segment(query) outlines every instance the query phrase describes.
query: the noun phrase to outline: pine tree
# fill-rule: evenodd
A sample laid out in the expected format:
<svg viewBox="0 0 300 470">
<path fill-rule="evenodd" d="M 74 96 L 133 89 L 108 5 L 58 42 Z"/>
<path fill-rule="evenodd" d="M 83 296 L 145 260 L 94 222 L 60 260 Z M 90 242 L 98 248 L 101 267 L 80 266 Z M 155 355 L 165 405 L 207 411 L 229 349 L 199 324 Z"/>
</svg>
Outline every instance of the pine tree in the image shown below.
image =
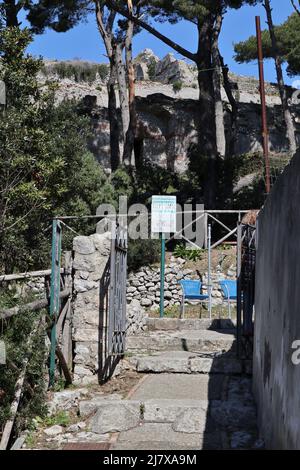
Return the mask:
<svg viewBox="0 0 300 470">
<path fill-rule="evenodd" d="M 285 23 L 279 26 L 274 26 L 273 22 L 271 5 L 270 0 L 264 0 L 264 4 L 267 14 L 268 30 L 263 30 L 262 35 L 263 49 L 264 57 L 274 59 L 275 63 L 278 84 L 289 143 L 290 153 L 294 154 L 297 146 L 296 142 L 294 125 L 288 102 L 287 94 L 284 82 L 282 68 L 282 63 L 286 62 L 288 64 L 287 71 L 290 76 L 297 75 L 300 71 L 300 16 L 296 13 L 292 14 Z M 251 36 L 248 40 L 235 44 L 236 60 L 241 63 L 253 61 L 257 59 L 257 41 L 255 36 Z"/>
<path fill-rule="evenodd" d="M 287 72 L 289 76 L 295 76 L 300 74 L 300 18 L 295 12 L 282 24 L 273 28 L 277 39 L 277 52 L 282 62 L 287 64 Z M 245 41 L 236 43 L 234 47 L 236 61 L 240 63 L 248 63 L 254 60 L 257 60 L 257 41 L 255 36 L 251 36 Z M 269 32 L 267 29 L 262 31 L 263 52 L 265 58 L 274 58 L 274 53 L 272 49 L 272 45 Z"/>
<path fill-rule="evenodd" d="M 216 51 L 223 16 L 229 8 L 239 8 L 244 4 L 256 4 L 257 0 L 154 0 L 141 2 L 149 15 L 161 21 L 166 20 L 175 23 L 183 19 L 188 21 L 195 25 L 198 31 L 198 43 L 196 47 L 196 52 L 191 52 L 161 33 L 146 21 L 131 15 L 116 0 L 107 0 L 107 5 L 125 17 L 134 21 L 136 25 L 145 29 L 180 54 L 196 64 L 198 71 L 198 79 L 200 92 L 199 101 L 199 130 L 198 134 L 199 146 L 199 152 L 207 161 L 207 173 L 205 195 L 205 201 L 208 206 L 213 207 L 216 191 L 216 162 L 218 155 L 218 146 L 223 154 L 224 146 L 220 132 L 224 133 L 224 124 L 216 123 L 216 118 L 220 119 L 222 112 L 222 104 L 220 100 L 220 78 L 219 73 L 222 59 Z M 229 100 L 232 101 L 232 95 Z"/>
<path fill-rule="evenodd" d="M 117 169 L 119 165 L 125 162 L 134 166 L 133 153 L 136 125 L 132 75 L 132 36 L 139 31 L 130 20 L 122 21 L 118 18 L 115 11 L 111 11 L 104 0 L 67 0 L 63 1 L 55 0 L 5 0 L 0 3 L 0 16 L 3 25 L 19 25 L 18 15 L 23 9 L 30 26 L 31 31 L 36 34 L 42 34 L 48 27 L 57 32 L 63 32 L 67 31 L 86 19 L 87 15 L 91 13 L 95 14 L 98 29 L 105 46 L 110 66 L 110 75 L 108 83 L 110 134 L 111 164 L 112 170 Z M 138 16 L 140 7 L 134 8 L 138 2 L 128 2 L 128 11 L 133 11 Z M 121 114 L 121 127 L 118 118 L 116 87 L 118 91 Z M 124 48 L 126 52 L 126 62 L 123 61 Z M 127 82 L 131 83 L 131 89 L 127 91 Z M 120 147 L 123 143 L 123 149 L 122 154 Z"/>
</svg>

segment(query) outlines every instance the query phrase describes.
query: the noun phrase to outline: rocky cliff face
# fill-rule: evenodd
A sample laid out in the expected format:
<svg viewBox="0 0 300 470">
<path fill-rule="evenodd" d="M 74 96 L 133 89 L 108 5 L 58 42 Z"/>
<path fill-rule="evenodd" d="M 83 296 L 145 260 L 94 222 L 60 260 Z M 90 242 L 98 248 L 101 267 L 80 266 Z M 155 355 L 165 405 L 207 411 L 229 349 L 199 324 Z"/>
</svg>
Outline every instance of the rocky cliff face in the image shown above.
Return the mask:
<svg viewBox="0 0 300 470">
<path fill-rule="evenodd" d="M 137 144 L 140 148 L 143 158 L 178 172 L 184 172 L 188 165 L 188 156 L 190 145 L 196 141 L 196 129 L 199 91 L 197 81 L 197 71 L 195 66 L 175 58 L 173 54 L 169 54 L 161 60 L 147 48 L 136 59 L 136 89 L 139 126 Z M 106 84 L 108 69 L 104 64 L 83 63 L 78 61 L 59 63 L 61 62 L 45 62 L 44 76 L 59 79 L 59 88 L 57 94 L 58 101 L 72 98 L 84 100 L 91 113 L 94 126 L 94 138 L 90 144 L 92 150 L 103 165 L 109 170 L 109 145 L 108 98 Z M 237 133 L 234 152 L 240 154 L 261 151 L 261 129 L 259 84 L 256 79 L 249 77 L 242 77 L 230 74 L 231 87 L 239 108 L 237 124 Z M 285 128 L 277 86 L 273 84 L 266 84 L 266 90 L 268 110 L 268 121 L 270 133 L 270 149 L 272 153 L 285 153 L 288 149 L 288 143 L 285 134 Z M 222 89 L 226 128 L 229 133 L 230 108 L 225 91 Z M 300 143 L 300 110 L 293 107 L 293 115 Z M 290 97 L 294 90 L 288 87 Z"/>
</svg>

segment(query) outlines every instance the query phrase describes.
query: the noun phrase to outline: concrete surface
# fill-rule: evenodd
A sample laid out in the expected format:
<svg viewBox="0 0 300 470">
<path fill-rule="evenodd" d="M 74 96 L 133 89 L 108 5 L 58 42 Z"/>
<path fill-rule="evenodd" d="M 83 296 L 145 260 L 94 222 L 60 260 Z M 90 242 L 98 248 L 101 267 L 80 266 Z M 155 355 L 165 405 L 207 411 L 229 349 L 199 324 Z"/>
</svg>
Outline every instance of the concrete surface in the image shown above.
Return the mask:
<svg viewBox="0 0 300 470">
<path fill-rule="evenodd" d="M 154 351 L 167 351 L 167 350 L 212 352 L 215 351 L 234 351 L 235 345 L 235 336 L 233 330 L 225 330 L 217 331 L 201 329 L 195 330 L 154 331 L 134 336 L 127 336 L 126 349 L 129 352 L 140 352 L 145 351 L 149 352 Z"/>
<path fill-rule="evenodd" d="M 115 450 L 129 450 L 133 449 L 160 450 L 198 450 L 202 448 L 204 439 L 204 436 L 197 433 L 193 434 L 180 433 L 173 430 L 171 424 L 145 423 L 138 427 L 125 433 L 121 433 L 117 442 L 114 447 Z M 221 445 L 216 435 L 210 440 L 216 444 Z"/>
<path fill-rule="evenodd" d="M 131 396 L 132 403 L 140 403 L 140 422 L 135 428 L 120 433 L 114 446 L 115 450 L 133 450 L 137 449 L 156 450 L 169 450 L 226 449 L 230 448 L 239 449 L 251 448 L 257 444 L 256 413 L 255 405 L 251 393 L 251 379 L 241 376 L 231 377 L 226 375 L 212 376 L 205 375 L 199 376 L 176 374 L 148 375 L 134 391 Z"/>
<path fill-rule="evenodd" d="M 156 353 L 152 355 L 143 355 L 136 358 L 136 368 L 138 372 L 157 373 L 166 373 L 199 374 L 240 374 L 242 371 L 242 362 L 235 357 L 230 355 L 228 357 L 212 355 L 209 358 L 202 354 L 192 353 L 185 351 L 167 351 L 169 352 Z"/>
<path fill-rule="evenodd" d="M 220 399 L 225 377 L 220 375 L 215 375 L 211 377 L 207 375 L 192 375 L 188 376 L 183 374 L 150 374 L 141 384 L 136 390 L 131 397 L 132 400 L 148 400 L 152 399 L 154 400 L 166 398 L 168 399 L 187 400 L 208 400 L 208 394 L 210 395 L 210 399 Z"/>
</svg>

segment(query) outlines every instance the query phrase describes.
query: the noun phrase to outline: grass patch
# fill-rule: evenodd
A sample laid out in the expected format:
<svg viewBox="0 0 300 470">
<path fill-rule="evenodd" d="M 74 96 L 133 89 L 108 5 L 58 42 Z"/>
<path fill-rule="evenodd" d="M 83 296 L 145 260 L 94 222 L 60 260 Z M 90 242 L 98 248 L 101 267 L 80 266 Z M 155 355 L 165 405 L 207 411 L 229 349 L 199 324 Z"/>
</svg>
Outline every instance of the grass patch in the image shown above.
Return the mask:
<svg viewBox="0 0 300 470">
<path fill-rule="evenodd" d="M 201 310 L 201 305 L 192 305 L 186 304 L 184 318 L 191 319 L 205 319 L 209 318 L 208 306 L 204 303 Z M 212 306 L 212 319 L 224 319 L 228 318 L 228 307 L 223 304 L 223 305 Z M 173 306 L 171 307 L 167 307 L 164 311 L 164 318 L 180 318 L 180 306 Z M 151 311 L 150 317 L 157 318 L 161 315 L 159 309 Z M 231 307 L 231 315 L 233 320 L 237 319 L 236 318 L 236 306 L 233 304 Z"/>
</svg>

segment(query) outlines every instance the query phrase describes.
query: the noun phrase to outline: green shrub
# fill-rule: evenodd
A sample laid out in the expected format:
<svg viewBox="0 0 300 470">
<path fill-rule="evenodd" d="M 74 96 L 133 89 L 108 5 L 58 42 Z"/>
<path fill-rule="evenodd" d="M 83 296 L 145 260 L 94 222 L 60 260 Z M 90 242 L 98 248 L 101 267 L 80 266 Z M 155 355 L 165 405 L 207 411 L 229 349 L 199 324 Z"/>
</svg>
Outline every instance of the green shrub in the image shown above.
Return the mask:
<svg viewBox="0 0 300 470">
<path fill-rule="evenodd" d="M 104 81 L 108 78 L 109 70 L 108 65 L 104 64 L 94 64 L 86 62 L 55 62 L 57 63 L 45 65 L 43 69 L 44 73 L 48 76 L 51 74 L 57 74 L 60 79 L 64 79 L 66 78 L 75 80 L 77 82 L 85 82 L 92 83 L 96 80 L 98 75 L 101 80 Z"/>
<path fill-rule="evenodd" d="M 134 271 L 138 270 L 141 266 L 147 266 L 156 263 L 160 260 L 160 244 L 159 240 L 153 240 L 150 239 L 146 240 L 129 240 L 128 249 L 128 271 Z"/>
<path fill-rule="evenodd" d="M 69 425 L 71 420 L 69 415 L 66 411 L 62 410 L 61 410 L 54 414 L 55 415 L 45 417 L 44 420 L 41 420 L 41 425 L 47 427 L 49 427 L 55 425 L 59 425 L 65 427 Z"/>
<path fill-rule="evenodd" d="M 154 81 L 155 80 L 156 72 L 156 63 L 155 59 L 152 58 L 148 65 L 148 71 L 149 79 Z"/>
<path fill-rule="evenodd" d="M 20 431 L 28 428 L 33 418 L 37 416 L 45 417 L 47 412 L 46 401 L 45 379 L 44 375 L 45 371 L 46 350 L 45 345 L 45 331 L 37 332 L 33 340 L 30 352 L 27 347 L 28 337 L 32 330 L 33 325 L 42 312 L 27 312 L 12 318 L 7 322 L 2 324 L 2 330 L 0 335 L 0 339 L 4 341 L 6 346 L 7 364 L 0 366 L 0 430 L 10 415 L 10 405 L 13 399 L 15 391 L 15 384 L 22 368 L 23 361 L 28 354 L 29 356 L 29 362 L 26 369 L 26 374 L 20 403 L 14 426 L 14 437 L 19 435 Z M 10 307 L 16 304 L 16 298 L 13 290 L 10 295 L 7 291 L 4 293 L 0 292 L 0 303 L 1 307 Z M 31 298 L 22 299 L 22 303 L 27 303 Z"/>
<path fill-rule="evenodd" d="M 174 82 L 173 85 L 173 90 L 176 94 L 177 93 L 183 88 L 183 82 L 182 82 L 179 80 L 178 80 Z"/>
<path fill-rule="evenodd" d="M 200 260 L 204 251 L 205 250 L 197 249 L 190 249 L 186 248 L 183 244 L 178 244 L 175 248 L 174 253 L 173 253 L 175 257 L 179 257 L 184 259 L 186 260 L 195 261 Z"/>
</svg>

